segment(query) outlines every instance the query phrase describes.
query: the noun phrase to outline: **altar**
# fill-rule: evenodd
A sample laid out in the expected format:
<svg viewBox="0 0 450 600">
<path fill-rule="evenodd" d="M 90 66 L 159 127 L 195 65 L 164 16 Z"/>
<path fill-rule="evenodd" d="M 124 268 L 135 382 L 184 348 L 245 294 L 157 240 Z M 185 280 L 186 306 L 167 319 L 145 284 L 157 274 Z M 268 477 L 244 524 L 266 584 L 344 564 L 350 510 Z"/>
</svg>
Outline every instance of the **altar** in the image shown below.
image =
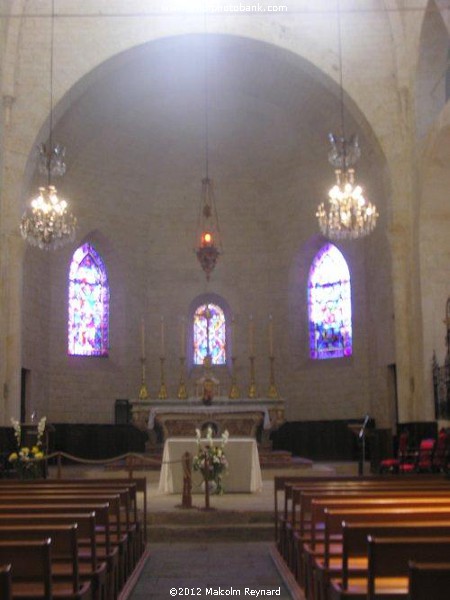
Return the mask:
<svg viewBox="0 0 450 600">
<path fill-rule="evenodd" d="M 228 470 L 224 476 L 223 481 L 225 492 L 234 492 L 251 493 L 261 491 L 262 487 L 262 479 L 256 440 L 249 438 L 230 438 L 224 448 L 229 465 Z M 165 441 L 158 492 L 162 494 L 181 493 L 183 486 L 183 472 L 180 460 L 185 452 L 189 452 L 193 456 L 198 452 L 198 445 L 194 435 L 187 438 L 170 438 Z M 192 493 L 204 493 L 201 486 L 202 477 L 200 473 L 193 471 L 192 476 Z M 223 440 L 219 438 L 213 439 L 213 444 L 221 444 Z M 208 440 L 202 439 L 200 444 L 205 445 Z"/>
<path fill-rule="evenodd" d="M 226 397 L 215 397 L 211 405 L 204 405 L 200 399 L 192 398 L 185 400 L 174 399 L 158 400 L 139 400 L 131 402 L 132 421 L 135 426 L 144 431 L 148 431 L 155 436 L 155 430 L 159 433 L 161 443 L 171 437 L 194 437 L 196 428 L 204 432 L 209 425 L 213 429 L 214 435 L 220 436 L 226 429 L 232 437 L 248 437 L 256 440 L 258 431 L 262 430 L 267 432 L 277 429 L 284 421 L 284 400 L 263 398 L 259 399 L 243 399 L 233 400 Z"/>
</svg>

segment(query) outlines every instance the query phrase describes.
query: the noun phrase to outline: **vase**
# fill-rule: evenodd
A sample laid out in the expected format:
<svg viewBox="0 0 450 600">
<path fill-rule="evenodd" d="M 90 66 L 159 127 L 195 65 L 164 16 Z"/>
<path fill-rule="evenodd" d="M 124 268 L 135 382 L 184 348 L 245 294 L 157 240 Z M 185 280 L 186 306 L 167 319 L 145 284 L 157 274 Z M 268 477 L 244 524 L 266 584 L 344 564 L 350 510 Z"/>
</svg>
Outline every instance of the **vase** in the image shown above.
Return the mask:
<svg viewBox="0 0 450 600">
<path fill-rule="evenodd" d="M 209 493 L 212 494 L 216 493 L 217 489 L 217 484 L 215 480 L 208 480 L 208 485 Z M 203 480 L 201 484 L 201 489 L 204 494 L 205 491 L 205 480 Z"/>
</svg>

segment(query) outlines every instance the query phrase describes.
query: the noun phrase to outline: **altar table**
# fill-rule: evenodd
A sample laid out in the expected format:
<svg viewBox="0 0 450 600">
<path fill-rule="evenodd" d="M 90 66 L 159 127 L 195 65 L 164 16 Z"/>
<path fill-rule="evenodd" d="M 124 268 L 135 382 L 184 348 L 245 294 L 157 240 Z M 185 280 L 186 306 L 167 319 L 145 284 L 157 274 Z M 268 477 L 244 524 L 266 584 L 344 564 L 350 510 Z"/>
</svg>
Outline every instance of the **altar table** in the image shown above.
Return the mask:
<svg viewBox="0 0 450 600">
<path fill-rule="evenodd" d="M 223 449 L 230 467 L 223 477 L 224 492 L 242 492 L 246 493 L 262 491 L 262 479 L 257 446 L 255 439 L 249 438 L 230 438 Z M 164 445 L 162 464 L 158 491 L 162 494 L 181 493 L 183 485 L 183 474 L 181 462 L 171 463 L 168 461 L 180 461 L 185 451 L 189 452 L 194 456 L 198 450 L 198 445 L 195 438 L 177 438 L 168 438 Z M 201 473 L 193 471 L 192 476 L 192 493 L 202 493 L 201 485 L 202 479 Z M 221 438 L 217 438 L 212 440 L 215 445 L 220 445 L 222 442 Z M 208 440 L 202 439 L 200 444 L 205 445 Z"/>
</svg>

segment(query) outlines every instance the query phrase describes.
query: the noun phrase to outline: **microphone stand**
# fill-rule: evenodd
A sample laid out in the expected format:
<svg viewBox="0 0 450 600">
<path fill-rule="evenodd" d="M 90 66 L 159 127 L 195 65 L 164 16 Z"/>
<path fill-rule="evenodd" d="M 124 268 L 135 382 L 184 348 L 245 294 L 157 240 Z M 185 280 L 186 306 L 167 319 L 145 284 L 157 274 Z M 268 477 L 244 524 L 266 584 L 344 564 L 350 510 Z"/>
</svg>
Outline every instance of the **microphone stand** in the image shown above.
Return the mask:
<svg viewBox="0 0 450 600">
<path fill-rule="evenodd" d="M 365 452 L 366 428 L 370 418 L 368 414 L 365 417 L 365 418 L 359 433 L 358 437 L 361 442 L 361 453 L 358 473 L 360 477 L 364 475 Z"/>
</svg>

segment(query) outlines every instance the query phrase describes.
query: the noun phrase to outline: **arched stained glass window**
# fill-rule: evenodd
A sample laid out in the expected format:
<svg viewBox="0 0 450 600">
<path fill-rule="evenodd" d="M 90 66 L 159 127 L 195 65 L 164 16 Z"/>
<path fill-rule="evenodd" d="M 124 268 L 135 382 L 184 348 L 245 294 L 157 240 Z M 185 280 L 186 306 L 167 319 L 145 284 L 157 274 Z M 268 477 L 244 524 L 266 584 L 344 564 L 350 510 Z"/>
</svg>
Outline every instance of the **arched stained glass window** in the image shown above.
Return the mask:
<svg viewBox="0 0 450 600">
<path fill-rule="evenodd" d="M 215 304 L 210 303 L 200 305 L 195 311 L 193 321 L 194 364 L 202 364 L 208 352 L 212 356 L 212 365 L 220 365 L 226 363 L 226 321 L 224 313 L 221 307 Z"/>
<path fill-rule="evenodd" d="M 95 356 L 107 356 L 109 343 L 109 288 L 107 272 L 103 261 L 91 244 L 87 243 L 78 248 L 73 255 L 69 273 L 68 324 L 68 353 L 72 355 Z"/>
<path fill-rule="evenodd" d="M 343 357 L 352 355 L 352 318 L 350 273 L 346 262 L 341 252 L 333 244 L 327 244 L 319 252 L 314 259 L 310 268 L 308 288 L 310 357 L 314 359 L 322 359 Z"/>
</svg>

